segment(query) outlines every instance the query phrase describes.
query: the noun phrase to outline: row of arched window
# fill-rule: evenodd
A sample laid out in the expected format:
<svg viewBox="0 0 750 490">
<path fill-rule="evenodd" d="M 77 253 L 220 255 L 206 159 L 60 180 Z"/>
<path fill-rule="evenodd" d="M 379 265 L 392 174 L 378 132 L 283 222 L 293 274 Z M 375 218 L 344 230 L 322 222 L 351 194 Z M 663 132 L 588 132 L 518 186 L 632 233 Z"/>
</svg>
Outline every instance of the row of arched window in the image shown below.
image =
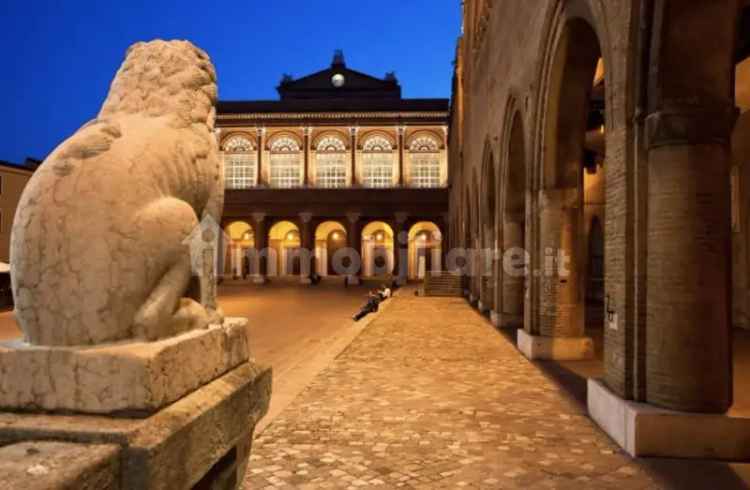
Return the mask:
<svg viewBox="0 0 750 490">
<path fill-rule="evenodd" d="M 222 147 L 224 158 L 226 187 L 230 189 L 250 188 L 257 185 L 257 154 L 255 146 L 251 140 L 240 135 L 235 135 L 226 140 Z M 301 186 L 303 182 L 303 158 L 301 145 L 294 139 L 283 135 L 272 140 L 270 146 L 270 186 L 276 188 L 292 188 Z M 340 188 L 347 186 L 347 169 L 351 160 L 345 144 L 339 137 L 328 135 L 319 140 L 315 149 L 316 185 L 325 188 Z M 394 163 L 397 156 L 390 141 L 383 136 L 374 135 L 364 140 L 362 156 L 362 185 L 372 188 L 386 188 L 393 186 L 394 174 Z M 411 165 L 411 186 L 416 187 L 437 187 L 441 185 L 440 145 L 435 138 L 425 135 L 414 139 L 408 147 Z"/>
</svg>

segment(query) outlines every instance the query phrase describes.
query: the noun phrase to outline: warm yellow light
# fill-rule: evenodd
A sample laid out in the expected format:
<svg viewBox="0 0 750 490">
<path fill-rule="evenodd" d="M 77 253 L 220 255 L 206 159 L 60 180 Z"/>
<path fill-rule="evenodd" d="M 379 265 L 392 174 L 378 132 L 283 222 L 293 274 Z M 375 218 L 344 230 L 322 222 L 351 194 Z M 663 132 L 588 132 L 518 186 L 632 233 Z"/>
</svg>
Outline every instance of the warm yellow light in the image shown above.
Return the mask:
<svg viewBox="0 0 750 490">
<path fill-rule="evenodd" d="M 603 123 L 600 128 L 600 133 L 603 134 L 605 133 L 605 126 Z"/>
<path fill-rule="evenodd" d="M 376 240 L 380 241 L 383 240 L 384 237 L 382 232 L 380 232 L 376 234 Z"/>
<path fill-rule="evenodd" d="M 295 236 L 293 232 L 289 231 L 286 237 L 288 241 L 294 240 Z"/>
<path fill-rule="evenodd" d="M 337 232 L 333 232 L 332 236 L 333 240 L 338 240 L 340 237 L 339 233 Z"/>
</svg>

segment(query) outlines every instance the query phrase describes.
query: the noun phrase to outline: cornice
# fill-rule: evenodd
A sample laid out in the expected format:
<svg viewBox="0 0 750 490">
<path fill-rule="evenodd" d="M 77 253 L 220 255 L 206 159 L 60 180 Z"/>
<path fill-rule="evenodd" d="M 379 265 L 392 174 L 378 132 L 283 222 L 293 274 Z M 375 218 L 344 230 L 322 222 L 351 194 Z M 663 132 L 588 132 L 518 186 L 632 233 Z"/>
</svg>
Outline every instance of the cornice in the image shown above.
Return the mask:
<svg viewBox="0 0 750 490">
<path fill-rule="evenodd" d="M 217 120 L 298 120 L 317 119 L 315 120 L 328 119 L 332 120 L 339 119 L 387 119 L 410 118 L 433 119 L 438 118 L 443 119 L 447 119 L 449 114 L 447 111 L 425 111 L 423 112 L 316 112 L 294 113 L 249 113 L 227 114 L 217 114 Z"/>
</svg>

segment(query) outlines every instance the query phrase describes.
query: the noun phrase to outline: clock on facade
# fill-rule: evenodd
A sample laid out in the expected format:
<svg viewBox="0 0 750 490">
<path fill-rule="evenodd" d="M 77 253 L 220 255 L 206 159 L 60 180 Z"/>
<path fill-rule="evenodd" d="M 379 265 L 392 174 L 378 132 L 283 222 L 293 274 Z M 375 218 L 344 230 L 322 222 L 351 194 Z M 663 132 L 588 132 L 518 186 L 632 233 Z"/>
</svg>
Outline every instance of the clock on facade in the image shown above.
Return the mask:
<svg viewBox="0 0 750 490">
<path fill-rule="evenodd" d="M 340 74 L 335 74 L 332 78 L 332 83 L 334 87 L 338 88 L 342 87 L 345 83 L 345 79 L 344 75 Z"/>
</svg>

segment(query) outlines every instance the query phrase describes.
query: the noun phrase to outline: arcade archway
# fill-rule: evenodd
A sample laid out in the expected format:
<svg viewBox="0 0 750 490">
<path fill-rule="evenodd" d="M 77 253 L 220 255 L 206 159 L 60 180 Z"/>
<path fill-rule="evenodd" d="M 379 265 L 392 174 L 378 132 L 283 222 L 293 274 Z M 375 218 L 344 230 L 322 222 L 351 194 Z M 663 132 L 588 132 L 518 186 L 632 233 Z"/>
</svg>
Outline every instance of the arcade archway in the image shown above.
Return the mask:
<svg viewBox="0 0 750 490">
<path fill-rule="evenodd" d="M 362 253 L 363 277 L 378 277 L 391 275 L 393 269 L 394 259 L 394 235 L 392 227 L 388 224 L 382 221 L 369 222 L 363 229 L 362 234 Z"/>
<path fill-rule="evenodd" d="M 334 257 L 337 251 L 347 247 L 347 234 L 346 230 L 342 224 L 336 221 L 325 221 L 316 228 L 315 237 L 315 246 L 316 268 L 317 273 L 321 276 L 327 276 L 340 275 L 336 270 Z"/>
<path fill-rule="evenodd" d="M 423 279 L 427 272 L 442 270 L 442 235 L 439 227 L 432 222 L 423 221 L 415 224 L 410 228 L 409 232 L 408 255 L 409 259 L 408 278 L 412 280 Z"/>
<path fill-rule="evenodd" d="M 268 270 L 268 276 L 291 276 L 300 274 L 300 254 L 301 240 L 299 228 L 293 223 L 289 221 L 281 221 L 274 224 L 269 231 Z"/>
</svg>

